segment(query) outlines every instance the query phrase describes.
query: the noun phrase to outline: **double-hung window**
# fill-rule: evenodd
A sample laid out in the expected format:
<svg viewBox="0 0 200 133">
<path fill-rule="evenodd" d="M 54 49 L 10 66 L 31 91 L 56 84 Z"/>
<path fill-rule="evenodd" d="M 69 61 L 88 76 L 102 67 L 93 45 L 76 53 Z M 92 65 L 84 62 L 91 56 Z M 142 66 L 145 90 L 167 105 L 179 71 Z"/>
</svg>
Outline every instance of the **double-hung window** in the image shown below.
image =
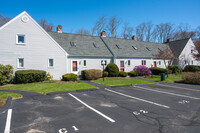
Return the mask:
<svg viewBox="0 0 200 133">
<path fill-rule="evenodd" d="M 24 68 L 24 58 L 18 58 L 17 63 L 17 67 L 20 68 Z"/>
<path fill-rule="evenodd" d="M 83 66 L 86 67 L 87 65 L 87 64 L 86 60 L 83 60 Z"/>
<path fill-rule="evenodd" d="M 49 68 L 53 68 L 54 66 L 54 59 L 50 58 L 49 60 L 48 58 L 48 66 Z"/>
<path fill-rule="evenodd" d="M 131 61 L 129 59 L 128 61 L 128 66 L 132 65 L 131 64 Z"/>
<path fill-rule="evenodd" d="M 17 35 L 16 38 L 16 44 L 25 44 L 25 35 Z"/>
<path fill-rule="evenodd" d="M 146 60 L 142 60 L 141 63 L 142 65 L 146 65 Z"/>
</svg>

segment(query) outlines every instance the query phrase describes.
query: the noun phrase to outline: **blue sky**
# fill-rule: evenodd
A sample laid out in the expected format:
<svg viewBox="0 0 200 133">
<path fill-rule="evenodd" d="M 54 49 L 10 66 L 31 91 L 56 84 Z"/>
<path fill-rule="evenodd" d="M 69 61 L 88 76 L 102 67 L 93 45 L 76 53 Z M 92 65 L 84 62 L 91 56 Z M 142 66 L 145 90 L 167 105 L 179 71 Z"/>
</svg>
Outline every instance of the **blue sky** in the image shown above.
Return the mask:
<svg viewBox="0 0 200 133">
<path fill-rule="evenodd" d="M 5 16 L 14 17 L 20 13 L 25 10 L 37 21 L 41 18 L 45 18 L 50 23 L 54 24 L 55 26 L 59 25 L 63 25 L 63 31 L 68 33 L 77 31 L 80 27 L 90 30 L 99 16 L 104 15 L 108 18 L 115 15 L 123 21 L 121 22 L 128 22 L 130 26 L 135 27 L 140 23 L 150 21 L 154 24 L 169 22 L 176 24 L 174 25 L 183 24 L 189 24 L 192 29 L 194 29 L 200 26 L 200 0 L 62 0 L 26 0 L 1 0 L 1 5 L 0 12 Z"/>
</svg>

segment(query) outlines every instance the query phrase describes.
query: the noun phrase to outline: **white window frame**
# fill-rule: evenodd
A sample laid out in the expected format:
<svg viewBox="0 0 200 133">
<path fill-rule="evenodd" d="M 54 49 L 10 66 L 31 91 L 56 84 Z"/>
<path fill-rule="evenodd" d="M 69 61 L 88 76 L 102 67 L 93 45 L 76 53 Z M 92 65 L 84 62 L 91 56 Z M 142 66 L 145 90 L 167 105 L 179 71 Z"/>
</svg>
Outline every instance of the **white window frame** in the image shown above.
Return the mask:
<svg viewBox="0 0 200 133">
<path fill-rule="evenodd" d="M 71 72 L 76 73 L 78 73 L 79 69 L 79 61 L 77 60 L 71 60 Z M 73 61 L 77 61 L 77 71 L 73 71 Z"/>
<path fill-rule="evenodd" d="M 87 67 L 87 60 L 83 60 L 83 67 Z M 86 65 L 84 65 L 84 61 L 86 61 Z"/>
<path fill-rule="evenodd" d="M 25 65 L 24 60 L 24 58 L 17 58 L 17 68 L 19 69 L 23 69 Z M 19 60 L 22 59 L 23 59 L 23 67 L 19 66 Z"/>
<path fill-rule="evenodd" d="M 146 60 L 141 60 L 141 65 L 147 66 L 146 65 Z"/>
<path fill-rule="evenodd" d="M 132 60 L 127 60 L 127 66 L 131 67 L 130 66 L 131 66 L 131 61 Z M 130 65 L 129 65 L 129 61 L 130 61 Z"/>
<path fill-rule="evenodd" d="M 48 68 L 54 68 L 54 67 L 55 61 L 54 63 L 54 58 L 48 58 Z M 53 61 L 53 66 L 49 66 L 49 62 L 50 64 L 49 60 L 52 59 Z"/>
<path fill-rule="evenodd" d="M 158 63 L 160 66 L 162 64 L 160 60 Z"/>
<path fill-rule="evenodd" d="M 16 37 L 16 44 L 19 45 L 26 45 L 26 36 L 23 34 L 17 34 Z M 24 43 L 19 43 L 18 40 L 19 35 L 20 36 L 24 36 Z"/>
</svg>

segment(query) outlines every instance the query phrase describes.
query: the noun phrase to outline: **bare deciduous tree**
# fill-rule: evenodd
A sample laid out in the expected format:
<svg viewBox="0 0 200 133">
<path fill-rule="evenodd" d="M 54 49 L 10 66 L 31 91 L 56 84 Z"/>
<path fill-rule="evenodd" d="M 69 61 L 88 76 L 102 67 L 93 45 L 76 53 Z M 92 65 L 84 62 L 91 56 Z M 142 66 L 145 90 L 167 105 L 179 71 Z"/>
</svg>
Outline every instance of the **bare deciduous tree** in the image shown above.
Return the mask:
<svg viewBox="0 0 200 133">
<path fill-rule="evenodd" d="M 169 23 L 162 23 L 157 25 L 156 25 L 153 32 L 154 36 L 153 34 L 154 38 L 154 40 L 160 43 L 164 43 L 168 38 L 171 38 L 171 35 L 173 31 L 173 24 Z"/>
<path fill-rule="evenodd" d="M 128 26 L 128 23 L 124 23 L 124 25 L 122 31 L 122 38 L 127 39 L 131 39 L 132 38 L 134 29 L 133 28 Z"/>
<path fill-rule="evenodd" d="M 47 20 L 43 19 L 42 18 L 39 22 L 39 23 L 44 30 L 48 32 L 53 31 L 54 25 L 52 24 L 48 24 Z"/>
<path fill-rule="evenodd" d="M 198 40 L 195 45 L 194 52 L 192 54 L 195 59 L 199 61 L 200 61 L 200 40 Z"/>
<path fill-rule="evenodd" d="M 167 70 L 167 78 L 168 76 L 168 66 L 171 65 L 173 64 L 171 63 L 177 62 L 177 60 L 176 51 L 171 49 L 165 45 L 164 45 L 162 49 L 158 49 L 158 53 L 157 54 L 153 54 L 153 56 L 157 59 L 162 59 L 164 62 L 164 64 Z"/>
<path fill-rule="evenodd" d="M 82 28 L 76 31 L 77 34 L 86 35 L 90 35 L 90 32 L 86 29 Z"/>
<path fill-rule="evenodd" d="M 180 25 L 173 34 L 172 38 L 173 40 L 177 40 L 189 38 L 194 38 L 196 34 L 196 33 L 197 32 L 188 30 L 190 29 L 188 25 L 187 24 L 185 25 Z"/>
<path fill-rule="evenodd" d="M 141 41 L 145 41 L 149 42 L 150 41 L 152 37 L 152 33 L 153 25 L 151 22 L 144 22 L 140 24 L 136 27 L 136 32 L 137 40 Z"/>
<path fill-rule="evenodd" d="M 3 16 L 4 15 L 0 14 L 0 27 L 6 23 L 11 20 L 11 18 Z"/>
<path fill-rule="evenodd" d="M 96 35 L 100 36 L 101 32 L 105 30 L 106 30 L 106 17 L 104 16 L 100 16 L 97 20 L 94 27 L 92 29 L 92 34 L 94 35 Z"/>
<path fill-rule="evenodd" d="M 110 31 L 111 37 L 116 37 L 116 33 L 117 35 L 116 30 L 117 32 L 118 27 L 120 24 L 121 23 L 120 19 L 119 19 L 115 16 L 111 17 L 111 19 L 110 17 L 109 22 L 107 26 L 109 33 Z"/>
<path fill-rule="evenodd" d="M 136 32 L 137 40 L 140 41 L 144 41 L 145 31 L 145 26 L 146 28 L 145 23 L 143 23 L 139 24 L 136 28 Z"/>
<path fill-rule="evenodd" d="M 150 41 L 152 36 L 152 32 L 153 24 L 151 22 L 147 22 L 146 24 L 145 22 L 145 38 L 148 43 Z"/>
</svg>

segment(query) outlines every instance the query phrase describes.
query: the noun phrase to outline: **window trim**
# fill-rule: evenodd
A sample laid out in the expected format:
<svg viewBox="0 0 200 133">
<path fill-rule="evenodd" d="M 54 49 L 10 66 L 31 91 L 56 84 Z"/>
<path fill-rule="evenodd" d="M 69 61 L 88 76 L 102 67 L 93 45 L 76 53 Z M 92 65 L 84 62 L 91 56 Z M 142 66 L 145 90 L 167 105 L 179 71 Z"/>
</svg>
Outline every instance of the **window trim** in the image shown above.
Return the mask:
<svg viewBox="0 0 200 133">
<path fill-rule="evenodd" d="M 48 64 L 48 68 L 54 68 L 54 63 L 55 65 L 54 58 L 48 58 Z M 52 59 L 53 61 L 53 66 L 49 66 L 50 65 L 49 62 L 50 64 L 49 60 Z"/>
<path fill-rule="evenodd" d="M 26 45 L 26 35 L 24 34 L 17 34 L 16 37 L 16 44 L 19 45 Z M 20 36 L 24 36 L 24 43 L 19 43 L 18 40 L 19 35 Z"/>
<path fill-rule="evenodd" d="M 129 66 L 131 66 L 131 60 L 129 60 L 127 62 L 128 67 Z M 130 61 L 130 65 L 129 62 Z"/>
<path fill-rule="evenodd" d="M 24 69 L 25 67 L 24 58 L 17 58 L 17 68 L 20 69 Z M 19 64 L 20 64 L 19 61 L 21 59 L 23 59 L 23 67 L 20 67 Z"/>
<path fill-rule="evenodd" d="M 147 66 L 146 65 L 146 60 L 141 60 L 141 65 Z"/>
<path fill-rule="evenodd" d="M 87 67 L 87 60 L 83 60 L 83 67 Z M 86 61 L 86 65 L 84 65 L 84 61 Z"/>
</svg>

